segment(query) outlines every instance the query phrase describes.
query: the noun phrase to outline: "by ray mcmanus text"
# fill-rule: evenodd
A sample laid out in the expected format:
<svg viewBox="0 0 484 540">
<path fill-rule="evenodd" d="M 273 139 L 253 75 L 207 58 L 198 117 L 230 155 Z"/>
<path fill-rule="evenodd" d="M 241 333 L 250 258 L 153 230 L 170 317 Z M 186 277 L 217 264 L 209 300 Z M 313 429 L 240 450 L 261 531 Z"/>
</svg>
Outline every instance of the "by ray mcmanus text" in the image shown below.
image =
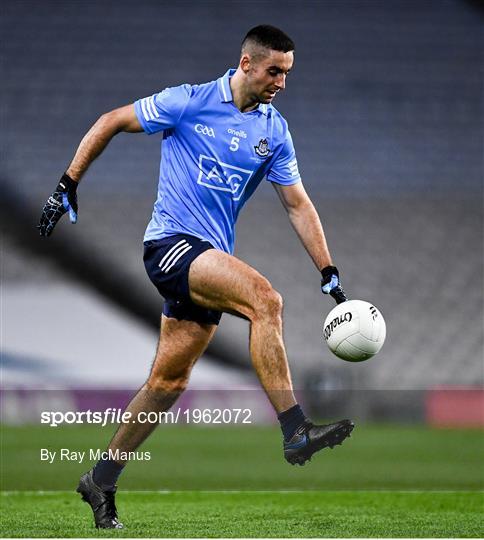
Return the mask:
<svg viewBox="0 0 484 540">
<path fill-rule="evenodd" d="M 68 448 L 62 448 L 58 450 L 50 450 L 46 448 L 40 448 L 40 461 L 51 464 L 57 461 L 73 462 L 82 463 L 90 461 L 108 460 L 123 461 L 151 461 L 151 452 L 147 451 L 132 451 L 128 452 L 117 449 L 115 450 L 90 449 L 86 450 L 75 450 Z"/>
</svg>

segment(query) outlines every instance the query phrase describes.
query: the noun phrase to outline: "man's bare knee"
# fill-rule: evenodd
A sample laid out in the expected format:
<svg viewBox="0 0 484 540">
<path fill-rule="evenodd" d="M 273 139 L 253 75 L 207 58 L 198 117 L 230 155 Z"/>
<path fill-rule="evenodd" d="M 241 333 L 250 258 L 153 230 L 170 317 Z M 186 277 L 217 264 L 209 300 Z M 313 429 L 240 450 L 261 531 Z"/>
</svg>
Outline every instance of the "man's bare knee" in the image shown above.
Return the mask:
<svg viewBox="0 0 484 540">
<path fill-rule="evenodd" d="M 166 393 L 173 394 L 180 394 L 186 389 L 189 378 L 189 371 L 170 376 L 169 376 L 151 374 L 146 384 L 149 389 L 155 394 L 161 395 Z"/>
<path fill-rule="evenodd" d="M 190 348 L 186 350 L 183 348 L 174 355 L 174 351 L 168 351 L 159 346 L 157 352 L 147 383 L 148 387 L 154 391 L 162 393 L 165 392 L 169 393 L 176 392 L 181 393 L 187 386 L 192 368 L 198 356 Z"/>
<path fill-rule="evenodd" d="M 255 310 L 253 319 L 275 319 L 279 320 L 282 319 L 283 303 L 282 296 L 267 282 L 257 288 L 256 295 Z"/>
</svg>

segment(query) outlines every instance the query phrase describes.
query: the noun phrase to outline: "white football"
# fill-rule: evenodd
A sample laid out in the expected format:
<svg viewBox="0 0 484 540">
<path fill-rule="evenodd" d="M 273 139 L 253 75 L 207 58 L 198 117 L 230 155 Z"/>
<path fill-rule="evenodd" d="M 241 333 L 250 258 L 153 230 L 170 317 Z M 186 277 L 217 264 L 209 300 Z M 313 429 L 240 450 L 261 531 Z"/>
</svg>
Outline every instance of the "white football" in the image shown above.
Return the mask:
<svg viewBox="0 0 484 540">
<path fill-rule="evenodd" d="M 386 338 L 386 326 L 383 316 L 377 308 L 368 302 L 360 300 L 349 300 L 338 305 L 327 315 L 323 328 L 323 335 L 330 350 L 337 356 L 345 361 L 358 362 L 367 360 L 379 352 Z"/>
</svg>

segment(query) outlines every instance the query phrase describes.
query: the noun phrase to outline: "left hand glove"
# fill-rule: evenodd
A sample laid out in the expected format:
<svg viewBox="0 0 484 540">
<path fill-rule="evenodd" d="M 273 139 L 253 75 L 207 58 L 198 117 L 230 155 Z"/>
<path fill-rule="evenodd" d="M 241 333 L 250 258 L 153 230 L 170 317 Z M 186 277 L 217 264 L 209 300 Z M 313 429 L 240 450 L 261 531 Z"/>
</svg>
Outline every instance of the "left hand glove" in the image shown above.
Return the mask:
<svg viewBox="0 0 484 540">
<path fill-rule="evenodd" d="M 76 223 L 78 210 L 77 197 L 76 191 L 79 184 L 73 180 L 65 173 L 61 179 L 56 189 L 46 202 L 43 208 L 39 224 L 37 227 L 41 236 L 50 236 L 56 224 L 65 213 L 69 211 L 69 217 L 72 224 Z"/>
<path fill-rule="evenodd" d="M 334 266 L 326 266 L 321 272 L 322 276 L 321 283 L 321 289 L 324 294 L 330 294 L 336 302 L 338 304 L 342 303 L 348 300 L 341 286 L 339 278 L 339 273 L 338 269 Z"/>
</svg>

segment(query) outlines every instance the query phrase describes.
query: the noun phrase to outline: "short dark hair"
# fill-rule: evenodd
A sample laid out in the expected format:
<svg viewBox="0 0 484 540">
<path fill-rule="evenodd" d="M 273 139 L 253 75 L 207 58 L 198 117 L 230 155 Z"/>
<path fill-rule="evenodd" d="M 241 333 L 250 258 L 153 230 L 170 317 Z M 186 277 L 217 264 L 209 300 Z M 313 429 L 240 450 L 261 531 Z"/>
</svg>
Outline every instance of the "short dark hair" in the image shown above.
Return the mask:
<svg viewBox="0 0 484 540">
<path fill-rule="evenodd" d="M 249 30 L 242 43 L 242 51 L 248 43 L 256 45 L 269 49 L 278 51 L 287 52 L 295 50 L 295 45 L 292 39 L 285 33 L 281 30 L 271 25 L 260 25 Z"/>
</svg>

